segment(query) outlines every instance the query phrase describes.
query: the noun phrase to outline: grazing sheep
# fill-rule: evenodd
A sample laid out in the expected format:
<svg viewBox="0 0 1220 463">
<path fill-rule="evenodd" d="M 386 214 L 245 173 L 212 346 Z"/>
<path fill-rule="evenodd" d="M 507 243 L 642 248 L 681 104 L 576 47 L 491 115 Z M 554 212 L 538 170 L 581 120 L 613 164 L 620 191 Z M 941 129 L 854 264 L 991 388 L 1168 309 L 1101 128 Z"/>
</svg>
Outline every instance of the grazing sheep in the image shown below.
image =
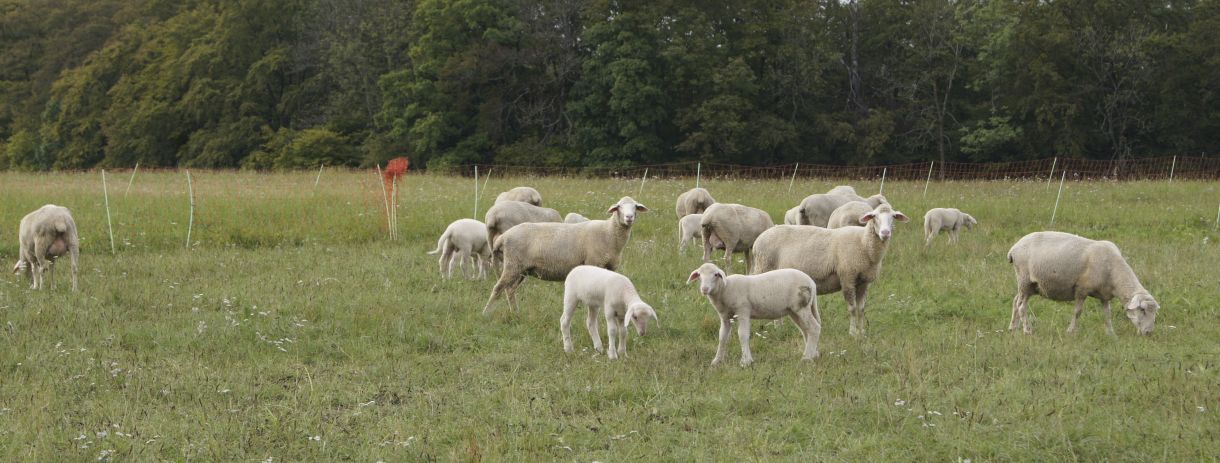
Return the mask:
<svg viewBox="0 0 1220 463">
<path fill-rule="evenodd" d="M 960 229 L 964 226 L 968 229 L 972 229 L 977 223 L 975 218 L 954 208 L 934 208 L 925 213 L 924 220 L 925 246 L 930 245 L 936 235 L 943 231 L 948 231 L 950 243 L 957 243 Z"/>
<path fill-rule="evenodd" d="M 805 272 L 816 282 L 819 295 L 841 291 L 849 308 L 850 332 L 854 337 L 864 335 L 866 330 L 865 301 L 869 285 L 876 280 L 894 228 L 894 221 L 907 222 L 908 217 L 887 204 L 881 204 L 858 219 L 865 227 L 847 227 L 834 229 L 797 225 L 777 226 L 760 235 L 754 245 L 754 274 L 782 268 L 792 268 Z"/>
<path fill-rule="evenodd" d="M 497 237 L 518 224 L 533 222 L 561 222 L 561 215 L 554 209 L 544 208 L 518 201 L 503 201 L 495 204 L 485 213 L 485 220 L 489 243 L 494 243 Z"/>
<path fill-rule="evenodd" d="M 696 239 L 702 240 L 702 236 L 701 221 L 704 214 L 690 214 L 679 219 L 679 243 L 680 241 L 679 253 L 684 253 L 688 243 Z"/>
<path fill-rule="evenodd" d="M 738 204 L 724 203 L 717 203 L 708 208 L 704 213 L 701 222 L 704 252 L 703 257 L 704 262 L 710 262 L 713 249 L 724 249 L 725 270 L 731 268 L 733 252 L 744 251 L 747 264 L 747 274 L 751 264 L 751 248 L 759 235 L 774 225 L 770 216 L 763 210 Z"/>
<path fill-rule="evenodd" d="M 716 202 L 707 190 L 703 188 L 693 188 L 681 194 L 677 199 L 675 209 L 678 219 L 687 215 L 703 213 L 709 207 Z"/>
<path fill-rule="evenodd" d="M 564 218 L 563 223 L 573 224 L 574 223 L 580 223 L 589 221 L 588 218 L 578 213 L 573 212 L 568 214 Z"/>
<path fill-rule="evenodd" d="M 730 318 L 737 317 L 738 335 L 742 350 L 741 365 L 746 367 L 753 361 L 749 345 L 751 319 L 773 320 L 787 315 L 795 322 L 804 337 L 805 347 L 802 360 L 811 360 L 819 356 L 817 346 L 821 331 L 821 319 L 816 300 L 816 284 L 808 275 L 794 269 L 779 269 L 757 275 L 727 275 L 714 264 L 705 263 L 690 274 L 688 281 L 700 280 L 700 291 L 708 298 L 720 317 L 720 325 L 718 347 L 712 365 L 719 364 L 724 358 L 730 331 Z"/>
<path fill-rule="evenodd" d="M 440 271 L 442 278 L 452 278 L 453 259 L 460 259 L 459 263 L 464 277 L 470 279 L 466 264 L 468 260 L 474 265 L 477 278 L 481 279 L 486 277 L 487 269 L 491 264 L 491 248 L 487 238 L 487 228 L 483 223 L 472 219 L 459 219 L 449 225 L 439 239 L 435 250 L 428 252 L 429 255 L 442 253 L 439 261 Z"/>
<path fill-rule="evenodd" d="M 524 223 L 512 228 L 493 241 L 492 254 L 502 258 L 503 270 L 482 312 L 489 315 L 494 301 L 506 293 L 511 307 L 517 308 L 515 293 L 528 274 L 547 281 L 560 281 L 566 278 L 570 270 L 580 265 L 591 265 L 613 270 L 620 264 L 622 251 L 626 243 L 638 212 L 647 212 L 648 208 L 629 197 L 624 197 L 606 211 L 611 215 L 610 220 L 595 220 L 574 224 L 552 223 Z"/>
<path fill-rule="evenodd" d="M 495 200 L 496 203 L 507 201 L 515 201 L 524 202 L 536 206 L 542 206 L 542 198 L 540 194 L 536 189 L 529 187 L 516 187 L 504 192 L 500 193 Z"/>
<path fill-rule="evenodd" d="M 28 269 L 32 279 L 31 289 L 43 289 L 45 273 L 50 269 L 52 284 L 54 284 L 54 264 L 56 259 L 65 255 L 69 255 L 72 274 L 72 291 L 78 291 L 78 278 L 79 238 L 74 220 L 68 208 L 49 204 L 24 216 L 19 225 L 19 259 L 13 271 L 19 275 Z"/>
<path fill-rule="evenodd" d="M 612 361 L 625 354 L 627 327 L 634 323 L 638 336 L 645 336 L 649 319 L 659 322 L 657 315 L 653 308 L 641 300 L 632 282 L 621 274 L 595 266 L 580 265 L 571 270 L 565 280 L 563 305 L 564 309 L 561 319 L 561 334 L 565 352 L 572 352 L 571 319 L 577 305 L 582 304 L 588 308 L 586 325 L 593 342 L 595 351 L 602 352 L 602 345 L 598 329 L 597 316 L 598 308 L 602 310 L 607 325 L 608 345 L 607 354 Z"/>
<path fill-rule="evenodd" d="M 800 207 L 799 205 L 790 209 L 785 212 L 784 221 L 784 225 L 798 225 L 800 221 Z"/>
<path fill-rule="evenodd" d="M 865 198 L 860 197 L 854 189 L 853 187 L 845 185 L 841 185 L 833 188 L 825 194 L 847 196 L 852 198 L 855 200 L 862 200 Z"/>
<path fill-rule="evenodd" d="M 1036 294 L 1055 301 L 1075 301 L 1075 311 L 1066 332 L 1073 333 L 1087 297 L 1095 297 L 1103 303 L 1107 334 L 1114 335 L 1110 301 L 1117 297 L 1140 335 L 1147 335 L 1153 331 L 1159 304 L 1142 285 L 1115 244 L 1109 241 L 1096 241 L 1068 233 L 1045 231 L 1028 234 L 1019 240 L 1009 251 L 1008 260 L 1015 268 L 1017 279 L 1017 292 L 1014 298 L 1009 330 L 1014 330 L 1020 320 L 1025 334 L 1032 334 L 1029 318 L 1029 297 Z"/>
<path fill-rule="evenodd" d="M 851 201 L 863 201 L 873 208 L 883 203 L 889 204 L 883 195 L 875 195 L 866 199 L 835 194 L 815 194 L 807 197 L 800 203 L 798 217 L 799 225 L 812 225 L 824 228 L 828 226 L 830 217 L 836 209 Z"/>
<path fill-rule="evenodd" d="M 861 227 L 865 225 L 859 221 L 859 218 L 875 208 L 864 201 L 850 201 L 837 208 L 831 215 L 828 220 L 827 228 L 833 229 L 851 226 Z"/>
</svg>

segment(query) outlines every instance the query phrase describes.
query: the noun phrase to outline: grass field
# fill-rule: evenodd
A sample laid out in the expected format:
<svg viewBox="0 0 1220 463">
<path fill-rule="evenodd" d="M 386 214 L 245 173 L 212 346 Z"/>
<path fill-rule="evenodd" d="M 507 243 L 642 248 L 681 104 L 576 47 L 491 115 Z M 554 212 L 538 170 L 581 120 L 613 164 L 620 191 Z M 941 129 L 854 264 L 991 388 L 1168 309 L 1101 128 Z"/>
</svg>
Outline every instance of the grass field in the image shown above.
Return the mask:
<svg viewBox="0 0 1220 463">
<path fill-rule="evenodd" d="M 99 174 L 0 174 L 0 259 L 8 270 L 16 258 L 18 221 L 45 202 L 72 208 L 83 240 L 80 293 L 67 290 L 67 265 L 60 265 L 57 289 L 36 293 L 10 275 L 0 282 L 0 460 L 405 461 L 425 460 L 626 461 L 842 460 L 847 461 L 1199 461 L 1220 459 L 1220 234 L 1213 229 L 1220 187 L 1216 182 L 1069 182 L 1054 228 L 1116 242 L 1162 308 L 1154 335 L 1140 338 L 1117 309 L 1116 337 L 1105 336 L 1098 302 L 1090 300 L 1077 335 L 1065 335 L 1071 305 L 1033 298 L 1034 336 L 1006 332 L 1015 280 L 1004 254 L 1021 235 L 1046 228 L 1057 192 L 1042 182 L 933 183 L 923 198 L 923 183 L 887 182 L 884 193 L 914 220 L 900 225 L 868 304 L 869 338 L 849 338 L 845 304 L 838 293 L 820 297 L 824 328 L 817 362 L 800 362 L 800 334 L 792 323 L 755 325 L 754 366 L 742 369 L 735 338 L 726 365 L 711 367 L 718 321 L 709 304 L 684 277 L 701 262 L 697 252 L 678 255 L 673 200 L 694 182 L 684 179 L 636 181 L 597 179 L 491 178 L 478 218 L 497 192 L 523 183 L 537 187 L 549 207 L 599 218 L 620 196 L 631 195 L 654 210 L 638 220 L 621 268 L 659 313 L 663 328 L 629 341 L 627 358 L 613 362 L 593 352 L 579 313 L 573 327 L 577 353 L 564 354 L 558 330 L 562 284 L 529 280 L 521 292 L 522 311 L 479 314 L 494 281 L 441 281 L 431 251 L 446 223 L 474 212 L 470 179 L 413 174 L 403 183 L 399 242 L 386 239 L 383 206 L 372 174 L 327 171 L 314 189 L 315 174 L 198 173 L 194 178 L 197 207 L 190 248 L 186 248 L 188 205 L 185 177 L 179 173 L 139 173 L 128 194 L 126 173 L 108 177 L 116 253 L 111 254 Z M 827 190 L 832 183 L 769 181 L 703 179 L 717 200 L 761 207 L 778 219 L 805 194 Z M 981 222 L 954 247 L 942 235 L 927 253 L 922 247 L 921 216 L 930 207 L 960 207 Z M 860 193 L 876 191 L 876 183 L 855 182 Z"/>
</svg>

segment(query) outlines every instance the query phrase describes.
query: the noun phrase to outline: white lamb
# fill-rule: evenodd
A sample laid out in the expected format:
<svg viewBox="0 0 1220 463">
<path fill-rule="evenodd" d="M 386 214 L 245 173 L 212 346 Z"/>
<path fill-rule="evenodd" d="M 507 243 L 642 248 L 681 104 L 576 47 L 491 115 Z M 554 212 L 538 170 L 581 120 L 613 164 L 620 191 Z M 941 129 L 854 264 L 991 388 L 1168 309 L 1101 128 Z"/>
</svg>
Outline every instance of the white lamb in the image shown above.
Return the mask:
<svg viewBox="0 0 1220 463">
<path fill-rule="evenodd" d="M 800 224 L 800 207 L 799 205 L 790 209 L 785 212 L 784 221 L 784 225 L 796 225 Z"/>
<path fill-rule="evenodd" d="M 54 284 L 54 263 L 57 258 L 68 255 L 70 259 L 72 275 L 72 291 L 78 291 L 78 278 L 79 240 L 76 224 L 68 208 L 49 204 L 24 216 L 19 225 L 19 259 L 13 271 L 19 275 L 28 270 L 32 279 L 31 289 L 43 289 L 45 272 L 50 271 L 52 284 Z"/>
<path fill-rule="evenodd" d="M 589 221 L 588 218 L 578 213 L 573 212 L 568 214 L 564 218 L 563 223 L 573 224 L 574 223 L 580 223 Z"/>
<path fill-rule="evenodd" d="M 808 275 L 794 269 L 780 269 L 757 275 L 727 275 L 713 263 L 705 263 L 690 274 L 688 281 L 700 280 L 700 291 L 708 298 L 720 317 L 720 325 L 717 352 L 711 364 L 719 364 L 724 358 L 730 331 L 730 318 L 737 317 L 738 335 L 742 350 L 741 365 L 748 366 L 753 360 L 749 345 L 751 331 L 751 319 L 773 320 L 787 315 L 794 321 L 802 333 L 805 343 L 802 360 L 811 360 L 819 356 L 817 346 L 821 331 L 821 319 L 816 300 L 816 284 Z"/>
<path fill-rule="evenodd" d="M 1026 335 L 1032 333 L 1029 317 L 1028 297 L 1037 294 L 1054 301 L 1075 301 L 1075 311 L 1066 332 L 1074 333 L 1085 300 L 1092 295 L 1103 303 L 1107 334 L 1114 335 L 1110 302 L 1117 297 L 1125 309 L 1127 317 L 1136 327 L 1139 335 L 1147 335 L 1153 331 L 1159 305 L 1153 297 L 1142 285 L 1115 244 L 1109 241 L 1096 241 L 1068 233 L 1045 231 L 1028 234 L 1019 240 L 1009 251 L 1008 260 L 1015 268 L 1017 279 L 1017 292 L 1014 298 L 1009 330 L 1015 330 L 1019 319 Z"/>
<path fill-rule="evenodd" d="M 707 190 L 703 188 L 693 188 L 681 194 L 677 199 L 675 209 L 678 219 L 690 214 L 697 214 L 705 212 L 706 209 L 716 202 Z"/>
<path fill-rule="evenodd" d="M 716 203 L 705 211 L 701 220 L 704 253 L 703 258 L 704 262 L 710 262 L 713 249 L 724 249 L 725 269 L 731 269 L 733 252 L 744 251 L 747 264 L 747 274 L 751 264 L 751 248 L 759 235 L 774 225 L 770 216 L 763 210 L 738 204 L 724 203 Z"/>
<path fill-rule="evenodd" d="M 824 228 L 828 226 L 830 217 L 836 209 L 851 201 L 863 201 L 873 208 L 881 204 L 889 204 L 883 195 L 874 195 L 866 199 L 836 194 L 814 194 L 803 199 L 799 206 L 798 218 L 801 225 L 812 225 Z"/>
<path fill-rule="evenodd" d="M 688 243 L 697 239 L 701 241 L 702 237 L 701 221 L 704 214 L 690 214 L 679 219 L 679 253 L 684 253 Z"/>
<path fill-rule="evenodd" d="M 859 218 L 871 211 L 874 207 L 865 202 L 859 201 L 850 201 L 835 209 L 828 220 L 827 228 L 833 229 L 851 226 L 861 227 L 865 225 L 859 221 Z"/>
<path fill-rule="evenodd" d="M 485 220 L 489 243 L 494 243 L 498 236 L 517 225 L 522 223 L 539 222 L 561 222 L 561 217 L 558 211 L 554 209 L 540 207 L 520 201 L 503 201 L 495 204 L 485 213 Z"/>
<path fill-rule="evenodd" d="M 493 302 L 503 295 L 507 295 L 511 307 L 517 308 L 515 293 L 528 274 L 547 281 L 563 281 L 572 269 L 580 265 L 591 265 L 615 271 L 621 260 L 621 255 L 635 221 L 637 212 L 647 212 L 648 208 L 629 197 L 624 197 L 606 211 L 611 215 L 610 220 L 594 220 L 575 224 L 553 223 L 523 223 L 512 228 L 493 241 L 492 248 L 493 256 L 500 256 L 503 263 L 503 270 L 483 310 L 484 315 L 490 313 Z"/>
<path fill-rule="evenodd" d="M 535 188 L 521 186 L 513 188 L 498 195 L 495 201 L 497 203 L 505 201 L 515 201 L 524 202 L 536 206 L 542 206 L 542 198 L 539 192 Z"/>
<path fill-rule="evenodd" d="M 470 260 L 475 269 L 476 277 L 481 279 L 486 277 L 487 271 L 491 264 L 491 248 L 487 238 L 487 228 L 482 222 L 471 219 L 459 219 L 449 225 L 439 239 L 436 249 L 427 253 L 431 255 L 442 252 L 439 262 L 441 278 L 452 278 L 453 259 L 458 259 L 464 278 L 471 279 L 466 263 Z"/>
<path fill-rule="evenodd" d="M 782 268 L 793 268 L 804 272 L 816 282 L 819 295 L 841 291 L 849 309 L 850 335 L 861 336 L 866 333 L 865 301 L 869 285 L 877 279 L 893 230 L 895 220 L 905 222 L 909 220 L 905 214 L 894 210 L 887 204 L 881 204 L 858 219 L 861 223 L 868 223 L 866 227 L 849 227 L 834 229 L 800 225 L 777 226 L 760 235 L 754 245 L 754 274 Z"/>
<path fill-rule="evenodd" d="M 933 208 L 925 213 L 924 220 L 925 246 L 929 246 L 933 240 L 940 232 L 945 231 L 949 233 L 949 243 L 957 243 L 959 231 L 963 226 L 968 229 L 972 229 L 977 223 L 975 218 L 955 208 Z"/>
<path fill-rule="evenodd" d="M 621 274 L 595 266 L 581 265 L 571 270 L 565 280 L 563 305 L 564 309 L 560 322 L 562 339 L 565 352 L 572 352 L 571 319 L 577 306 L 583 304 L 588 308 L 586 325 L 593 342 L 595 351 L 602 352 L 602 345 L 598 328 L 597 313 L 600 308 L 606 321 L 608 340 L 607 356 L 613 360 L 626 353 L 626 341 L 627 329 L 631 324 L 635 325 L 638 336 L 645 336 L 649 319 L 660 323 L 653 308 L 641 300 L 632 282 Z"/>
</svg>

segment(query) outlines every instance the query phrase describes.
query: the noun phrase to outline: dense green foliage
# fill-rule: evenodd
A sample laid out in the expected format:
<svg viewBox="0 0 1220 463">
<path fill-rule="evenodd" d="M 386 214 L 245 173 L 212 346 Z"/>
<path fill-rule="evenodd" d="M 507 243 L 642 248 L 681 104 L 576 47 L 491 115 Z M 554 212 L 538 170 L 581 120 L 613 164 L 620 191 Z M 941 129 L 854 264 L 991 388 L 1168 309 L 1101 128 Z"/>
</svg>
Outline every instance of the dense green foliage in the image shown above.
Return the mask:
<svg viewBox="0 0 1220 463">
<path fill-rule="evenodd" d="M 331 163 L 365 165 L 406 154 L 419 166 L 487 163 L 611 166 L 693 159 L 744 164 L 793 162 L 867 164 L 923 160 L 994 161 L 1054 156 L 1116 158 L 1218 151 L 1220 139 L 1220 0 L 1069 0 L 1050 2 L 1007 0 L 735 0 L 642 2 L 611 0 L 0 0 L 0 168 L 32 170 L 102 166 L 295 167 Z"/>
</svg>

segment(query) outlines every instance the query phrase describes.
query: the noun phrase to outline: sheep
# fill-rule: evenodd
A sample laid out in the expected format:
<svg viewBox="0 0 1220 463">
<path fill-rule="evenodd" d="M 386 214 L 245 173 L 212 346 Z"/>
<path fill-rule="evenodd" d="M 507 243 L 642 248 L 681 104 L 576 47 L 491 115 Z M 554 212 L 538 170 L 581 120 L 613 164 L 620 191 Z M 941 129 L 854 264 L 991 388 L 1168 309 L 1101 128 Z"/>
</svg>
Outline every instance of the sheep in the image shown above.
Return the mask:
<svg viewBox="0 0 1220 463">
<path fill-rule="evenodd" d="M 835 209 L 828 220 L 827 228 L 833 229 L 851 226 L 864 226 L 858 219 L 873 209 L 868 203 L 860 201 L 850 201 Z"/>
<path fill-rule="evenodd" d="M 572 352 L 571 319 L 577 305 L 582 304 L 588 308 L 586 325 L 593 342 L 595 351 L 602 352 L 602 345 L 598 331 L 597 312 L 600 307 L 606 321 L 608 340 L 607 356 L 613 361 L 626 353 L 626 338 L 628 326 L 634 323 L 638 336 L 645 336 L 649 319 L 660 323 L 656 313 L 650 305 L 642 301 L 631 281 L 621 274 L 595 266 L 582 265 L 571 269 L 564 282 L 563 314 L 560 321 L 561 334 L 565 352 Z"/>
<path fill-rule="evenodd" d="M 68 208 L 47 204 L 23 217 L 19 226 L 19 259 L 13 271 L 19 275 L 28 270 L 32 279 L 31 289 L 38 290 L 44 288 L 44 276 L 49 269 L 52 273 L 52 283 L 54 283 L 54 264 L 56 259 L 67 254 L 70 259 L 72 275 L 72 291 L 78 291 L 78 275 L 79 241 L 76 224 Z"/>
<path fill-rule="evenodd" d="M 784 225 L 798 225 L 800 221 L 800 207 L 799 205 L 790 209 L 785 212 L 784 221 Z"/>
<path fill-rule="evenodd" d="M 442 253 L 439 261 L 440 271 L 442 278 L 452 278 L 453 260 L 460 258 L 459 263 L 464 277 L 470 279 L 466 264 L 469 259 L 476 267 L 476 276 L 480 279 L 485 278 L 491 262 L 491 248 L 487 238 L 487 229 L 483 223 L 472 219 L 459 219 L 448 226 L 438 241 L 436 249 L 426 253 L 430 255 Z"/>
<path fill-rule="evenodd" d="M 688 243 L 696 239 L 702 240 L 702 236 L 701 221 L 704 214 L 690 214 L 679 219 L 679 253 L 684 253 Z"/>
<path fill-rule="evenodd" d="M 841 291 L 849 309 L 850 331 L 851 336 L 863 336 L 866 330 L 865 301 L 869 285 L 876 280 L 894 229 L 894 221 L 906 222 L 910 219 L 901 212 L 893 210 L 889 204 L 882 204 L 858 218 L 866 227 L 848 227 L 832 229 L 800 225 L 777 226 L 760 235 L 753 246 L 755 274 L 782 268 L 792 268 L 805 272 L 816 282 L 819 295 Z"/>
<path fill-rule="evenodd" d="M 834 210 L 851 201 L 863 201 L 873 208 L 883 203 L 889 204 L 885 197 L 881 195 L 875 195 L 866 199 L 835 194 L 814 194 L 803 199 L 799 206 L 798 220 L 800 225 L 812 225 L 824 228 L 828 226 L 829 219 Z"/>
<path fill-rule="evenodd" d="M 1107 335 L 1115 335 L 1112 324 L 1111 299 L 1118 298 L 1125 309 L 1127 317 L 1136 327 L 1139 335 L 1148 335 L 1153 331 L 1159 304 L 1140 282 L 1116 245 L 1109 241 L 1098 241 L 1063 232 L 1044 231 L 1031 233 L 1018 240 L 1008 253 L 1008 261 L 1013 264 L 1016 274 L 1017 292 L 1014 298 L 1009 330 L 1015 330 L 1019 319 L 1025 334 L 1033 334 L 1029 319 L 1029 296 L 1036 294 L 1055 301 L 1075 301 L 1075 311 L 1066 332 L 1074 333 L 1086 298 L 1092 296 L 1102 301 Z"/>
<path fill-rule="evenodd" d="M 833 188 L 825 194 L 847 196 L 852 198 L 855 200 L 864 200 L 864 198 L 860 197 L 854 189 L 853 187 L 845 185 L 841 185 Z"/>
<path fill-rule="evenodd" d="M 561 222 L 561 217 L 558 211 L 554 209 L 538 207 L 524 202 L 516 201 L 503 201 L 495 204 L 485 213 L 485 220 L 489 243 L 494 243 L 498 236 L 515 226 L 522 223 L 533 222 Z"/>
<path fill-rule="evenodd" d="M 713 365 L 719 364 L 724 358 L 730 331 L 730 319 L 735 316 L 737 320 L 739 341 L 742 349 L 741 366 L 748 366 L 753 360 L 749 345 L 751 318 L 773 320 L 787 315 L 795 322 L 804 337 L 805 347 L 802 360 L 811 360 L 820 356 L 817 347 L 821 332 L 821 319 L 816 300 L 816 283 L 807 275 L 794 269 L 779 269 L 756 275 L 727 275 L 713 263 L 705 263 L 690 274 L 688 281 L 700 280 L 700 291 L 710 301 L 720 318 L 720 326 L 717 353 L 712 361 Z"/>
<path fill-rule="evenodd" d="M 709 207 L 716 202 L 707 190 L 703 188 L 693 188 L 681 194 L 676 201 L 675 211 L 679 219 L 687 215 L 703 213 Z"/>
<path fill-rule="evenodd" d="M 724 249 L 725 270 L 730 269 L 732 264 L 731 257 L 733 252 L 744 251 L 747 264 L 747 274 L 750 267 L 751 248 L 759 235 L 774 225 L 770 216 L 762 210 L 738 204 L 724 203 L 717 203 L 708 208 L 704 213 L 700 223 L 703 236 L 703 262 L 710 262 L 713 249 Z"/>
<path fill-rule="evenodd" d="M 929 246 L 935 237 L 942 231 L 948 231 L 950 243 L 957 243 L 960 229 L 964 226 L 968 229 L 972 229 L 977 223 L 975 218 L 955 208 L 933 208 L 925 213 L 924 220 L 925 247 Z"/>
<path fill-rule="evenodd" d="M 539 192 L 535 188 L 521 186 L 523 187 L 516 187 L 501 193 L 497 197 L 494 203 L 500 203 L 506 201 L 515 201 L 524 202 L 536 206 L 542 206 L 542 198 Z"/>
<path fill-rule="evenodd" d="M 563 223 L 573 224 L 574 223 L 580 223 L 589 221 L 588 218 L 578 213 L 573 212 L 568 214 L 564 218 Z"/>
<path fill-rule="evenodd" d="M 621 261 L 621 254 L 636 218 L 637 212 L 646 212 L 650 209 L 629 197 L 623 197 L 606 211 L 611 215 L 610 220 L 596 220 L 575 224 L 551 223 L 524 223 L 510 229 L 493 241 L 492 249 L 493 255 L 502 258 L 503 266 L 501 274 L 483 310 L 484 315 L 490 314 L 493 302 L 503 295 L 507 295 L 511 307 L 517 308 L 515 292 L 528 274 L 546 281 L 563 281 L 572 268 L 581 265 L 592 265 L 615 271 Z"/>
</svg>

